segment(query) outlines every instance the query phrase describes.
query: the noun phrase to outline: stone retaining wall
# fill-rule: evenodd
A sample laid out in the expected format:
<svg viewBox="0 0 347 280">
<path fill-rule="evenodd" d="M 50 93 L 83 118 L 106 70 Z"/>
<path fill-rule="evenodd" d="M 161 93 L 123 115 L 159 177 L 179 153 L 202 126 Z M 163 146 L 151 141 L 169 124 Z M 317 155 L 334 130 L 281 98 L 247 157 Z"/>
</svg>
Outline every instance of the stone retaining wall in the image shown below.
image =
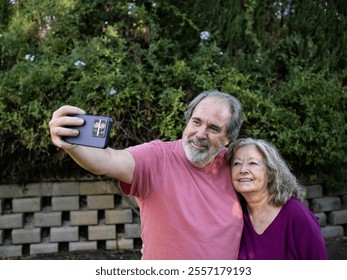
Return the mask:
<svg viewBox="0 0 347 280">
<path fill-rule="evenodd" d="M 311 185 L 306 187 L 307 191 L 306 199 L 307 205 L 316 216 L 320 222 L 322 233 L 325 238 L 332 237 L 347 236 L 347 186 L 343 189 L 339 190 L 328 190 L 323 196 L 323 187 L 320 185 Z"/>
<path fill-rule="evenodd" d="M 47 253 L 54 253 L 62 251 L 95 250 L 102 248 L 108 250 L 129 250 L 141 247 L 141 233 L 138 209 L 134 199 L 122 195 L 114 182 L 106 181 L 90 181 L 86 182 L 59 182 L 30 184 L 23 187 L 14 185 L 0 185 L 0 258 L 10 258 Z M 315 214 L 319 220 L 324 237 L 339 237 L 347 234 L 347 188 L 336 191 L 329 191 L 323 196 L 323 187 L 319 185 L 307 186 L 307 197 L 306 204 Z"/>
<path fill-rule="evenodd" d="M 8 258 L 47 253 L 55 253 L 60 251 L 93 250 L 100 248 L 111 250 L 122 250 L 133 249 L 141 246 L 141 233 L 138 212 L 135 200 L 121 195 L 114 182 L 104 181 L 96 181 L 94 182 L 68 182 L 31 184 L 24 187 L 9 185 L 0 185 L 0 258 Z"/>
</svg>

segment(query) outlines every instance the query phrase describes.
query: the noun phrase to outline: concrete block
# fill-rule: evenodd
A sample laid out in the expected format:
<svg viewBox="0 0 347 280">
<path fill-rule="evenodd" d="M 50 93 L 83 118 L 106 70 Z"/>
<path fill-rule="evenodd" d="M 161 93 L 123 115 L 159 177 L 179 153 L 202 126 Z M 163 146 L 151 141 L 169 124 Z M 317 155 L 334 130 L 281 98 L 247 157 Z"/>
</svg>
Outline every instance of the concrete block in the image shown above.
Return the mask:
<svg viewBox="0 0 347 280">
<path fill-rule="evenodd" d="M 328 214 L 328 218 L 329 222 L 333 225 L 340 225 L 347 224 L 347 210 L 340 210 L 336 211 L 332 211 L 332 212 Z"/>
<path fill-rule="evenodd" d="M 0 246 L 0 258 L 6 258 L 17 257 L 21 257 L 22 255 L 22 245 L 8 245 L 4 246 Z"/>
<path fill-rule="evenodd" d="M 132 223 L 133 221 L 133 217 L 132 210 L 130 209 L 122 209 L 120 210 L 106 210 L 105 213 L 105 223 L 108 224 L 121 224 Z"/>
<path fill-rule="evenodd" d="M 337 210 L 341 209 L 341 201 L 339 197 L 324 197 L 322 198 L 313 199 L 312 202 L 312 211 L 315 213 L 320 212 L 324 212 Z"/>
<path fill-rule="evenodd" d="M 55 196 L 70 196 L 79 195 L 79 182 L 61 182 L 57 183 L 53 183 L 52 188 L 52 195 Z"/>
<path fill-rule="evenodd" d="M 41 196 L 46 197 L 51 197 L 53 193 L 52 187 L 53 189 L 53 183 L 49 182 L 44 182 L 39 184 L 40 188 L 40 192 Z"/>
<path fill-rule="evenodd" d="M 71 226 L 65 225 L 62 227 L 54 227 L 50 228 L 50 241 L 53 242 L 67 242 L 78 241 L 79 239 L 79 230 L 77 226 Z"/>
<path fill-rule="evenodd" d="M 126 239 L 131 238 L 140 238 L 141 236 L 141 226 L 138 224 L 125 224 L 124 227 L 124 235 Z"/>
<path fill-rule="evenodd" d="M 117 245 L 119 250 L 130 250 L 134 249 L 134 240 L 132 239 L 126 239 L 123 237 L 117 239 Z"/>
<path fill-rule="evenodd" d="M 4 241 L 4 230 L 0 230 L 0 245 L 2 245 Z"/>
<path fill-rule="evenodd" d="M 24 186 L 23 191 L 23 196 L 26 197 L 37 197 L 41 196 L 41 194 L 40 183 L 32 183 Z"/>
<path fill-rule="evenodd" d="M 323 197 L 323 187 L 320 185 L 308 185 L 310 186 L 306 186 L 306 191 L 307 191 L 306 195 L 306 199 L 320 198 Z"/>
<path fill-rule="evenodd" d="M 34 198 L 16 198 L 12 200 L 12 209 L 13 213 L 32 212 L 37 212 L 41 210 L 41 197 L 36 197 Z"/>
<path fill-rule="evenodd" d="M 322 233 L 324 238 L 335 237 L 339 237 L 343 236 L 343 227 L 339 225 L 340 226 L 326 226 L 320 229 Z"/>
<path fill-rule="evenodd" d="M 118 194 L 121 192 L 120 191 L 117 187 L 115 182 L 113 181 L 93 181 L 89 182 L 81 182 L 80 185 L 80 195 L 89 195 L 108 194 Z"/>
<path fill-rule="evenodd" d="M 112 239 L 116 239 L 116 226 L 114 225 L 99 225 L 95 226 L 88 226 L 88 240 L 101 240 Z"/>
<path fill-rule="evenodd" d="M 123 209 L 130 208 L 136 209 L 139 208 L 138 205 L 134 196 L 127 196 L 123 195 L 122 198 L 121 206 Z"/>
<path fill-rule="evenodd" d="M 97 225 L 98 223 L 98 214 L 97 210 L 91 210 L 89 211 L 71 211 L 70 214 L 70 221 L 71 225 Z"/>
<path fill-rule="evenodd" d="M 328 189 L 327 191 L 327 195 L 330 196 L 340 196 L 347 195 L 347 187 L 340 189 Z"/>
<path fill-rule="evenodd" d="M 41 229 L 39 228 L 33 228 L 31 229 L 16 229 L 12 230 L 12 243 L 15 244 L 19 244 L 36 243 L 40 243 L 41 241 Z"/>
<path fill-rule="evenodd" d="M 107 240 L 106 243 L 106 250 L 133 250 L 134 248 L 134 240 L 132 239 L 124 239 L 124 235 L 123 238 L 118 238 L 118 236 L 117 235 L 117 240 Z"/>
<path fill-rule="evenodd" d="M 30 247 L 30 255 L 46 254 L 57 253 L 59 252 L 59 248 L 58 243 L 40 243 L 38 244 L 31 244 Z"/>
<path fill-rule="evenodd" d="M 90 195 L 88 196 L 87 197 L 87 208 L 90 209 L 110 209 L 114 208 L 114 195 Z"/>
<path fill-rule="evenodd" d="M 79 196 L 68 196 L 64 197 L 52 197 L 52 210 L 55 211 L 67 211 L 78 210 L 79 208 Z"/>
<path fill-rule="evenodd" d="M 347 209 L 347 195 L 343 196 L 341 198 L 341 205 L 342 209 Z"/>
<path fill-rule="evenodd" d="M 0 229 L 11 229 L 22 228 L 23 226 L 23 213 L 19 213 L 21 214 L 9 214 L 0 216 Z"/>
<path fill-rule="evenodd" d="M 83 242 L 70 242 L 69 245 L 69 252 L 76 251 L 82 251 L 97 250 L 97 242 L 95 241 L 85 241 Z"/>
<path fill-rule="evenodd" d="M 45 186 L 51 184 L 49 183 L 31 183 L 33 184 L 28 184 L 24 186 L 14 185 L 1 185 L 0 188 L 0 198 L 12 198 L 31 197 L 36 197 L 45 196 L 43 193 L 44 187 Z M 46 195 L 46 196 L 50 196 L 51 195 Z"/>
<path fill-rule="evenodd" d="M 46 212 L 48 213 L 42 212 L 38 212 L 34 214 L 34 226 L 37 227 L 58 227 L 62 225 L 62 212 Z"/>
<path fill-rule="evenodd" d="M 314 213 L 315 217 L 316 216 L 319 223 L 321 227 L 322 227 L 326 226 L 327 220 L 326 214 L 323 212 L 319 213 Z"/>
<path fill-rule="evenodd" d="M 0 215 L 2 215 L 3 211 L 3 199 L 0 199 Z"/>
<path fill-rule="evenodd" d="M 118 250 L 117 241 L 118 240 L 106 240 L 106 250 L 112 250 L 116 251 Z"/>
<path fill-rule="evenodd" d="M 14 185 L 1 185 L 0 190 L 0 198 L 13 198 L 24 197 L 24 189 L 22 186 Z"/>
</svg>

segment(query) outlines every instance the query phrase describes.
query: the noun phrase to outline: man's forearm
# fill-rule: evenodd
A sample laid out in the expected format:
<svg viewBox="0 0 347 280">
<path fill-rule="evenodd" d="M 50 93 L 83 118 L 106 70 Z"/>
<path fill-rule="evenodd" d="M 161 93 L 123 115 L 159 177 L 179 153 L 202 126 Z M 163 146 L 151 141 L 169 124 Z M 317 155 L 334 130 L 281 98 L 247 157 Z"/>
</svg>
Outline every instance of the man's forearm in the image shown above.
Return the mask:
<svg viewBox="0 0 347 280">
<path fill-rule="evenodd" d="M 106 159 L 109 157 L 109 152 L 105 149 L 101 149 L 97 148 L 81 146 L 75 145 L 74 148 L 65 150 L 75 162 L 83 168 L 92 173 L 98 175 L 106 175 L 108 169 L 111 162 Z"/>
<path fill-rule="evenodd" d="M 132 182 L 133 175 L 135 168 L 135 162 L 133 157 L 128 151 L 124 150 L 117 150 L 110 148 L 102 149 L 90 147 L 80 146 L 75 145 L 72 149 L 67 149 L 65 150 L 78 165 L 90 172 L 97 175 L 103 175 L 128 183 Z"/>
</svg>

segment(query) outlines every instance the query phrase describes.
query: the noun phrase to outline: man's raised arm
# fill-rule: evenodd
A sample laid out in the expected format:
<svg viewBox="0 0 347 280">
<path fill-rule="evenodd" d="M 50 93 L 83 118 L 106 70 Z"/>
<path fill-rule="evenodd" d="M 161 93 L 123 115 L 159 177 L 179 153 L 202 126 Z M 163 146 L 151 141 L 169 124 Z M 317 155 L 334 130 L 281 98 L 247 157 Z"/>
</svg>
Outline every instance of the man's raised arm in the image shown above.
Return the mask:
<svg viewBox="0 0 347 280">
<path fill-rule="evenodd" d="M 84 110 L 74 106 L 64 105 L 54 112 L 49 123 L 51 138 L 54 145 L 65 150 L 70 155 L 73 160 L 83 168 L 97 175 L 105 175 L 112 178 L 117 179 L 123 182 L 131 184 L 135 167 L 135 162 L 131 154 L 125 150 L 117 150 L 109 148 L 103 149 L 81 146 L 68 143 L 63 140 L 63 136 L 77 136 L 79 132 L 77 128 L 83 124 L 84 120 L 80 118 L 71 116 L 78 114 L 85 114 Z M 76 126 L 76 129 L 70 128 Z"/>
</svg>

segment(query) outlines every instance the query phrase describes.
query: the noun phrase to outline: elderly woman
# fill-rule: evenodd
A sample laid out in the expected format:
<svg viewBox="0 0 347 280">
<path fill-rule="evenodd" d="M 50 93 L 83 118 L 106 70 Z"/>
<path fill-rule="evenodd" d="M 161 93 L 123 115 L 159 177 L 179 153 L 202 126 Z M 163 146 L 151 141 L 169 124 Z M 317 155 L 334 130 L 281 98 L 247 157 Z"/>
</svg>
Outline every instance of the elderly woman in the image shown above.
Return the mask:
<svg viewBox="0 0 347 280">
<path fill-rule="evenodd" d="M 302 201 L 305 196 L 305 189 L 298 184 L 297 180 L 275 147 L 263 140 L 247 138 L 238 140 L 231 145 L 228 152 L 228 156 L 231 167 L 232 181 L 236 191 L 240 193 L 243 206 L 244 226 L 238 259 L 262 260 L 286 260 L 290 259 L 301 260 L 310 260 L 327 259 L 327 255 L 323 237 L 321 233 L 319 224 L 316 218 Z"/>
</svg>

